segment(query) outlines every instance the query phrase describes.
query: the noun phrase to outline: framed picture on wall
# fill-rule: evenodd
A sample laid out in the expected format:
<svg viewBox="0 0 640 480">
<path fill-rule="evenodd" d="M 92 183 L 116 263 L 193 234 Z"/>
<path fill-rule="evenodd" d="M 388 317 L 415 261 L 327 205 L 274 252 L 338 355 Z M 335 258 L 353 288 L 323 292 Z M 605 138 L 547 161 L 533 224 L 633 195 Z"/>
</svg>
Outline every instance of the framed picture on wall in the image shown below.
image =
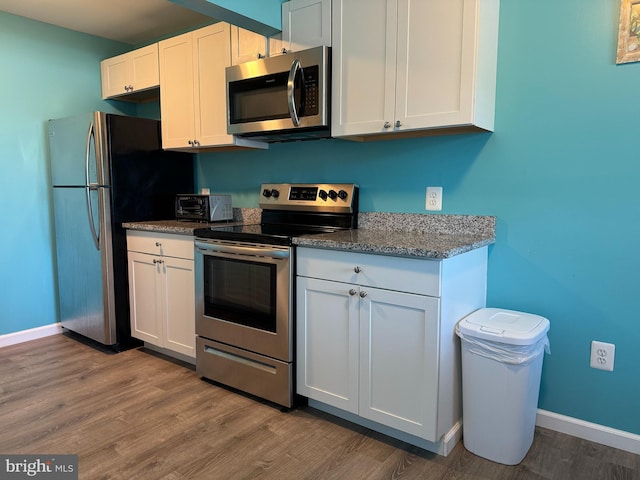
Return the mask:
<svg viewBox="0 0 640 480">
<path fill-rule="evenodd" d="M 619 24 L 618 43 L 616 63 L 619 64 L 640 61 L 640 0 L 621 0 L 620 20 Z"/>
</svg>

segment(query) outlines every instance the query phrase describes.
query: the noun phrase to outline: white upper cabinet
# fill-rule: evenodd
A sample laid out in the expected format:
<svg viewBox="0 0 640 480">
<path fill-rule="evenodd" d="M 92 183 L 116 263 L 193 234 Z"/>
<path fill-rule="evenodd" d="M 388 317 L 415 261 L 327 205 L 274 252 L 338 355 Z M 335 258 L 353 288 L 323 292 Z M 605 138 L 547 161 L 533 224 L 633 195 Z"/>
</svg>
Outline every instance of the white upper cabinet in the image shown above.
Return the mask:
<svg viewBox="0 0 640 480">
<path fill-rule="evenodd" d="M 131 96 L 133 100 L 139 100 L 151 96 L 157 98 L 157 91 L 152 95 L 145 95 L 140 93 L 159 86 L 158 43 L 154 44 L 114 57 L 101 61 L 102 99 L 126 96 Z M 125 100 L 129 98 L 121 98 Z"/>
<path fill-rule="evenodd" d="M 292 0 L 282 4 L 282 43 L 277 50 L 271 53 L 276 54 L 281 53 L 283 47 L 288 51 L 298 51 L 319 46 L 331 46 L 331 0 Z"/>
<path fill-rule="evenodd" d="M 257 33 L 231 25 L 231 64 L 236 65 L 268 56 L 268 42 L 266 37 Z"/>
<path fill-rule="evenodd" d="M 332 136 L 363 140 L 380 138 L 405 137 L 480 130 L 493 131 L 499 7 L 499 0 L 333 0 L 333 52 Z"/>
<path fill-rule="evenodd" d="M 221 22 L 159 42 L 160 74 L 160 101 L 162 121 L 162 134 L 163 148 L 179 150 L 203 149 L 223 147 L 267 148 L 267 144 L 240 138 L 227 134 L 226 125 L 226 89 L 225 68 L 231 64 L 231 47 L 230 24 Z"/>
</svg>

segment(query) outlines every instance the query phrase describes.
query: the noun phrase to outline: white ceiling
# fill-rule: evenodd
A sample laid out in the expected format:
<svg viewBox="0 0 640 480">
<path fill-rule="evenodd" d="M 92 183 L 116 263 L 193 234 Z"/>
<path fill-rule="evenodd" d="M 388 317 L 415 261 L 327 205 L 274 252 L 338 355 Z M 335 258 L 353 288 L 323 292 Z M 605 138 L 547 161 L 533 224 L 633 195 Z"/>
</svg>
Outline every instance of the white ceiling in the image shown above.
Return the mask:
<svg viewBox="0 0 640 480">
<path fill-rule="evenodd" d="M 177 32 L 214 22 L 213 19 L 165 0 L 0 0 L 0 11 L 3 11 L 69 29 L 134 45 L 144 43 Z"/>
</svg>

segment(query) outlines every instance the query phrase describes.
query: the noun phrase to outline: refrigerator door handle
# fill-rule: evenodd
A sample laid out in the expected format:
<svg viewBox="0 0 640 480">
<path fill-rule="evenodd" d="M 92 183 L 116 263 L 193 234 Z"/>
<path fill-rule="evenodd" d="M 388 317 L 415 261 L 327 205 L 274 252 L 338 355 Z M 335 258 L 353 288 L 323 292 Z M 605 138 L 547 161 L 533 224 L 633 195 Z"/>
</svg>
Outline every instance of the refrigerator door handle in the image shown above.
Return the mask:
<svg viewBox="0 0 640 480">
<path fill-rule="evenodd" d="M 91 190 L 97 190 L 97 186 L 90 184 L 90 149 L 92 138 L 95 142 L 94 123 L 91 121 L 89 128 L 86 141 L 85 162 L 85 171 L 86 183 L 85 187 L 86 195 L 86 200 L 89 223 L 92 235 L 92 238 L 96 247 L 96 250 L 100 250 L 100 237 L 95 227 L 91 196 Z"/>
<path fill-rule="evenodd" d="M 92 238 L 96 247 L 96 250 L 100 250 L 100 238 L 98 233 L 95 228 L 93 212 L 92 206 L 91 193 L 92 190 L 98 190 L 98 187 L 90 186 L 85 186 L 86 195 L 87 209 L 88 213 L 88 217 L 90 228 L 92 234 Z"/>
<path fill-rule="evenodd" d="M 95 123 L 91 122 L 88 131 L 86 140 L 85 155 L 85 186 L 91 186 L 90 171 L 90 149 L 92 138 L 95 143 L 94 124 Z"/>
</svg>

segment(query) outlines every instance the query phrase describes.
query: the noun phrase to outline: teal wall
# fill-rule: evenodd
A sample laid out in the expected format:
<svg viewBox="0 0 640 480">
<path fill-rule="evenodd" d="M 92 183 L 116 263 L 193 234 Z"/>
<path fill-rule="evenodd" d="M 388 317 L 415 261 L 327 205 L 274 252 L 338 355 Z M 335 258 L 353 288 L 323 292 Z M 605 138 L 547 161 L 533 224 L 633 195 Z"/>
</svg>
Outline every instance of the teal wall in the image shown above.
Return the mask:
<svg viewBox="0 0 640 480">
<path fill-rule="evenodd" d="M 0 203 L 2 210 L 3 223 L 0 233 L 0 335 L 57 322 L 52 223 L 48 158 L 47 119 L 73 115 L 79 112 L 97 110 L 120 111 L 102 100 L 99 61 L 124 51 L 128 46 L 55 27 L 0 12 L 0 134 Z M 122 105 L 122 113 L 133 113 L 130 105 Z"/>
<path fill-rule="evenodd" d="M 499 55 L 495 133 L 390 141 L 363 144 L 334 140 L 272 145 L 268 152 L 211 153 L 199 157 L 199 184 L 233 194 L 235 206 L 257 207 L 259 183 L 270 181 L 335 181 L 360 183 L 362 211 L 424 212 L 426 185 L 441 185 L 444 189 L 444 213 L 492 215 L 497 216 L 497 240 L 489 255 L 488 305 L 536 313 L 550 319 L 551 356 L 546 355 L 539 408 L 640 434 L 638 367 L 640 363 L 640 296 L 637 291 L 640 266 L 640 203 L 638 199 L 640 168 L 637 151 L 639 102 L 635 91 L 640 82 L 640 63 L 615 66 L 619 0 L 561 0 L 522 1 L 502 0 L 500 16 Z M 595 339 L 616 344 L 615 372 L 605 372 L 589 368 L 590 341 Z"/>
</svg>

